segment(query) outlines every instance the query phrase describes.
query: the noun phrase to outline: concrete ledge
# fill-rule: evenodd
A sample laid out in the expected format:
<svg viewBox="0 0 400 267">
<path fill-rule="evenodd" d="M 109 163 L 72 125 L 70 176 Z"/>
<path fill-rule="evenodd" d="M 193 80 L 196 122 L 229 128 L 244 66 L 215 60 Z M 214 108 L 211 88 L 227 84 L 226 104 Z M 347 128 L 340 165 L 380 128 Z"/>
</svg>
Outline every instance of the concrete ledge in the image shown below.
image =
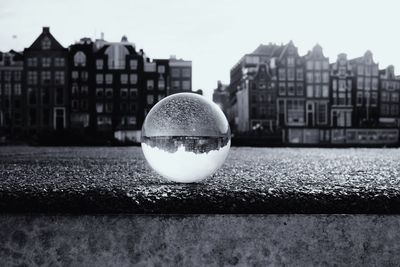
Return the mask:
<svg viewBox="0 0 400 267">
<path fill-rule="evenodd" d="M 93 215 L 79 216 L 57 215 L 12 215 L 2 214 L 0 218 L 0 266 L 30 266 L 37 265 L 58 266 L 206 266 L 326 266 L 396 266 L 400 261 L 400 216 L 358 215 L 204 215 L 182 216 L 150 215 Z"/>
<path fill-rule="evenodd" d="M 149 169 L 139 147 L 108 148 L 26 147 L 2 147 L 0 151 L 0 213 L 65 213 L 94 214 L 98 213 L 177 214 L 232 214 L 236 213 L 259 214 L 273 213 L 292 214 L 332 213 L 347 214 L 365 213 L 372 214 L 400 214 L 400 172 L 399 167 L 400 149 L 352 149 L 268 148 L 232 148 L 226 163 L 214 176 L 197 184 L 179 184 L 167 182 Z"/>
</svg>

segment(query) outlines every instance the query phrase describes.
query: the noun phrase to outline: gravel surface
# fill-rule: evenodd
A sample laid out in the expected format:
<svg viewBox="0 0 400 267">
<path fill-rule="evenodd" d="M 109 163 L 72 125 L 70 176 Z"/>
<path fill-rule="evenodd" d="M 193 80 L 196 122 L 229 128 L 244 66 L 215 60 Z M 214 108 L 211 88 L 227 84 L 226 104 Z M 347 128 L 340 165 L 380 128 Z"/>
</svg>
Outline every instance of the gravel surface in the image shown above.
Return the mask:
<svg viewBox="0 0 400 267">
<path fill-rule="evenodd" d="M 0 147 L 0 212 L 79 213 L 396 213 L 400 213 L 400 149 L 337 149 L 283 148 L 232 148 L 226 162 L 220 170 L 211 177 L 202 182 L 194 184 L 179 184 L 166 181 L 149 168 L 139 147 L 109 147 L 105 148 L 65 147 Z"/>
</svg>

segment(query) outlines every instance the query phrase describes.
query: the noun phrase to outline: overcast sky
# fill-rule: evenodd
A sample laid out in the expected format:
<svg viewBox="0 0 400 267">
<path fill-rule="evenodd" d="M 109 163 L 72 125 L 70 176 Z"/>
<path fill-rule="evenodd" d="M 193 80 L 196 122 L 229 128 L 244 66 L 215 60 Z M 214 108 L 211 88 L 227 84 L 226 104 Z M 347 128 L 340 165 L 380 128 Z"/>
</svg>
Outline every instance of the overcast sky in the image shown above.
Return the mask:
<svg viewBox="0 0 400 267">
<path fill-rule="evenodd" d="M 230 68 L 245 54 L 252 51 L 261 43 L 274 42 L 280 44 L 293 40 L 300 53 L 304 54 L 318 42 L 324 49 L 324 54 L 330 57 L 331 62 L 336 59 L 338 53 L 345 52 L 350 58 L 361 56 L 368 48 L 373 52 L 375 61 L 380 62 L 380 69 L 392 64 L 400 70 L 400 6 L 395 0 L 365 1 L 338 0 L 333 1 L 313 0 L 275 0 L 271 1 L 253 0 L 240 1 L 226 0 L 116 0 L 110 1 L 94 0 L 0 0 L 0 51 L 6 51 L 12 48 L 18 50 L 28 47 L 40 33 L 42 26 L 50 26 L 50 30 L 63 46 L 67 46 L 85 36 L 93 38 L 98 37 L 104 32 L 106 41 L 119 41 L 122 35 L 126 35 L 129 41 L 135 43 L 138 49 L 143 48 L 150 58 L 167 58 L 172 55 L 193 61 L 193 89 L 204 89 L 206 96 L 210 96 L 219 79 L 228 84 Z"/>
</svg>

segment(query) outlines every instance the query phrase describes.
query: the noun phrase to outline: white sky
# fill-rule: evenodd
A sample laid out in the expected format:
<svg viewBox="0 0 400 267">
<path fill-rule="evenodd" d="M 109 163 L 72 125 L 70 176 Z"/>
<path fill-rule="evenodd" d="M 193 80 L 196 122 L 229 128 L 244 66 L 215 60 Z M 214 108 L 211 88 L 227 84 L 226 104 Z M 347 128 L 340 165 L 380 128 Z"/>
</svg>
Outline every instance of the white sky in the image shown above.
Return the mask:
<svg viewBox="0 0 400 267">
<path fill-rule="evenodd" d="M 337 0 L 333 1 L 317 0 L 197 0 L 115 0 L 111 1 L 93 0 L 0 0 L 0 51 L 7 51 L 12 48 L 18 50 L 28 47 L 40 33 L 42 26 L 48 26 L 55 37 L 66 47 L 82 37 L 99 37 L 101 32 L 105 32 L 105 39 L 109 41 L 119 41 L 122 35 L 127 35 L 129 41 L 134 42 L 138 49 L 143 48 L 150 58 L 167 58 L 172 55 L 193 61 L 193 89 L 203 89 L 206 96 L 210 96 L 219 79 L 228 84 L 230 68 L 246 53 L 252 52 L 260 43 L 274 42 L 279 44 L 293 40 L 302 56 L 318 42 L 324 49 L 325 55 L 329 56 L 331 61 L 336 60 L 337 54 L 344 52 L 351 58 L 361 56 L 369 48 L 382 69 L 391 64 L 400 69 L 399 49 L 400 45 L 400 5 L 394 0 L 373 1 L 369 0 Z"/>
</svg>

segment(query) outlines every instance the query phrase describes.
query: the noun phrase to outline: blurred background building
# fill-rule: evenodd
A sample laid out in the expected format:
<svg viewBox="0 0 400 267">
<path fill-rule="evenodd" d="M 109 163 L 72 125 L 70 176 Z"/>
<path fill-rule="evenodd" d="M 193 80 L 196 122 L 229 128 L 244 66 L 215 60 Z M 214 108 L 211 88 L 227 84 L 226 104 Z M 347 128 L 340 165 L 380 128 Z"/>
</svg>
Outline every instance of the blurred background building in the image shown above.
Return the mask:
<svg viewBox="0 0 400 267">
<path fill-rule="evenodd" d="M 361 57 L 349 60 L 344 53 L 338 55 L 336 62 L 330 64 L 329 59 L 324 56 L 322 47 L 317 44 L 304 56 L 299 56 L 297 47 L 291 42 L 279 45 L 273 44 L 261 45 L 253 52 L 245 55 L 230 69 L 230 83 L 225 87 L 219 84 L 214 91 L 213 100 L 221 107 L 228 118 L 233 133 L 237 136 L 264 138 L 266 144 L 271 144 L 268 140 L 275 140 L 278 135 L 282 144 L 338 145 L 391 145 L 399 143 L 399 128 L 400 124 L 399 105 L 400 78 L 395 74 L 393 65 L 379 71 L 379 65 L 373 60 L 373 54 L 369 50 Z"/>
</svg>

